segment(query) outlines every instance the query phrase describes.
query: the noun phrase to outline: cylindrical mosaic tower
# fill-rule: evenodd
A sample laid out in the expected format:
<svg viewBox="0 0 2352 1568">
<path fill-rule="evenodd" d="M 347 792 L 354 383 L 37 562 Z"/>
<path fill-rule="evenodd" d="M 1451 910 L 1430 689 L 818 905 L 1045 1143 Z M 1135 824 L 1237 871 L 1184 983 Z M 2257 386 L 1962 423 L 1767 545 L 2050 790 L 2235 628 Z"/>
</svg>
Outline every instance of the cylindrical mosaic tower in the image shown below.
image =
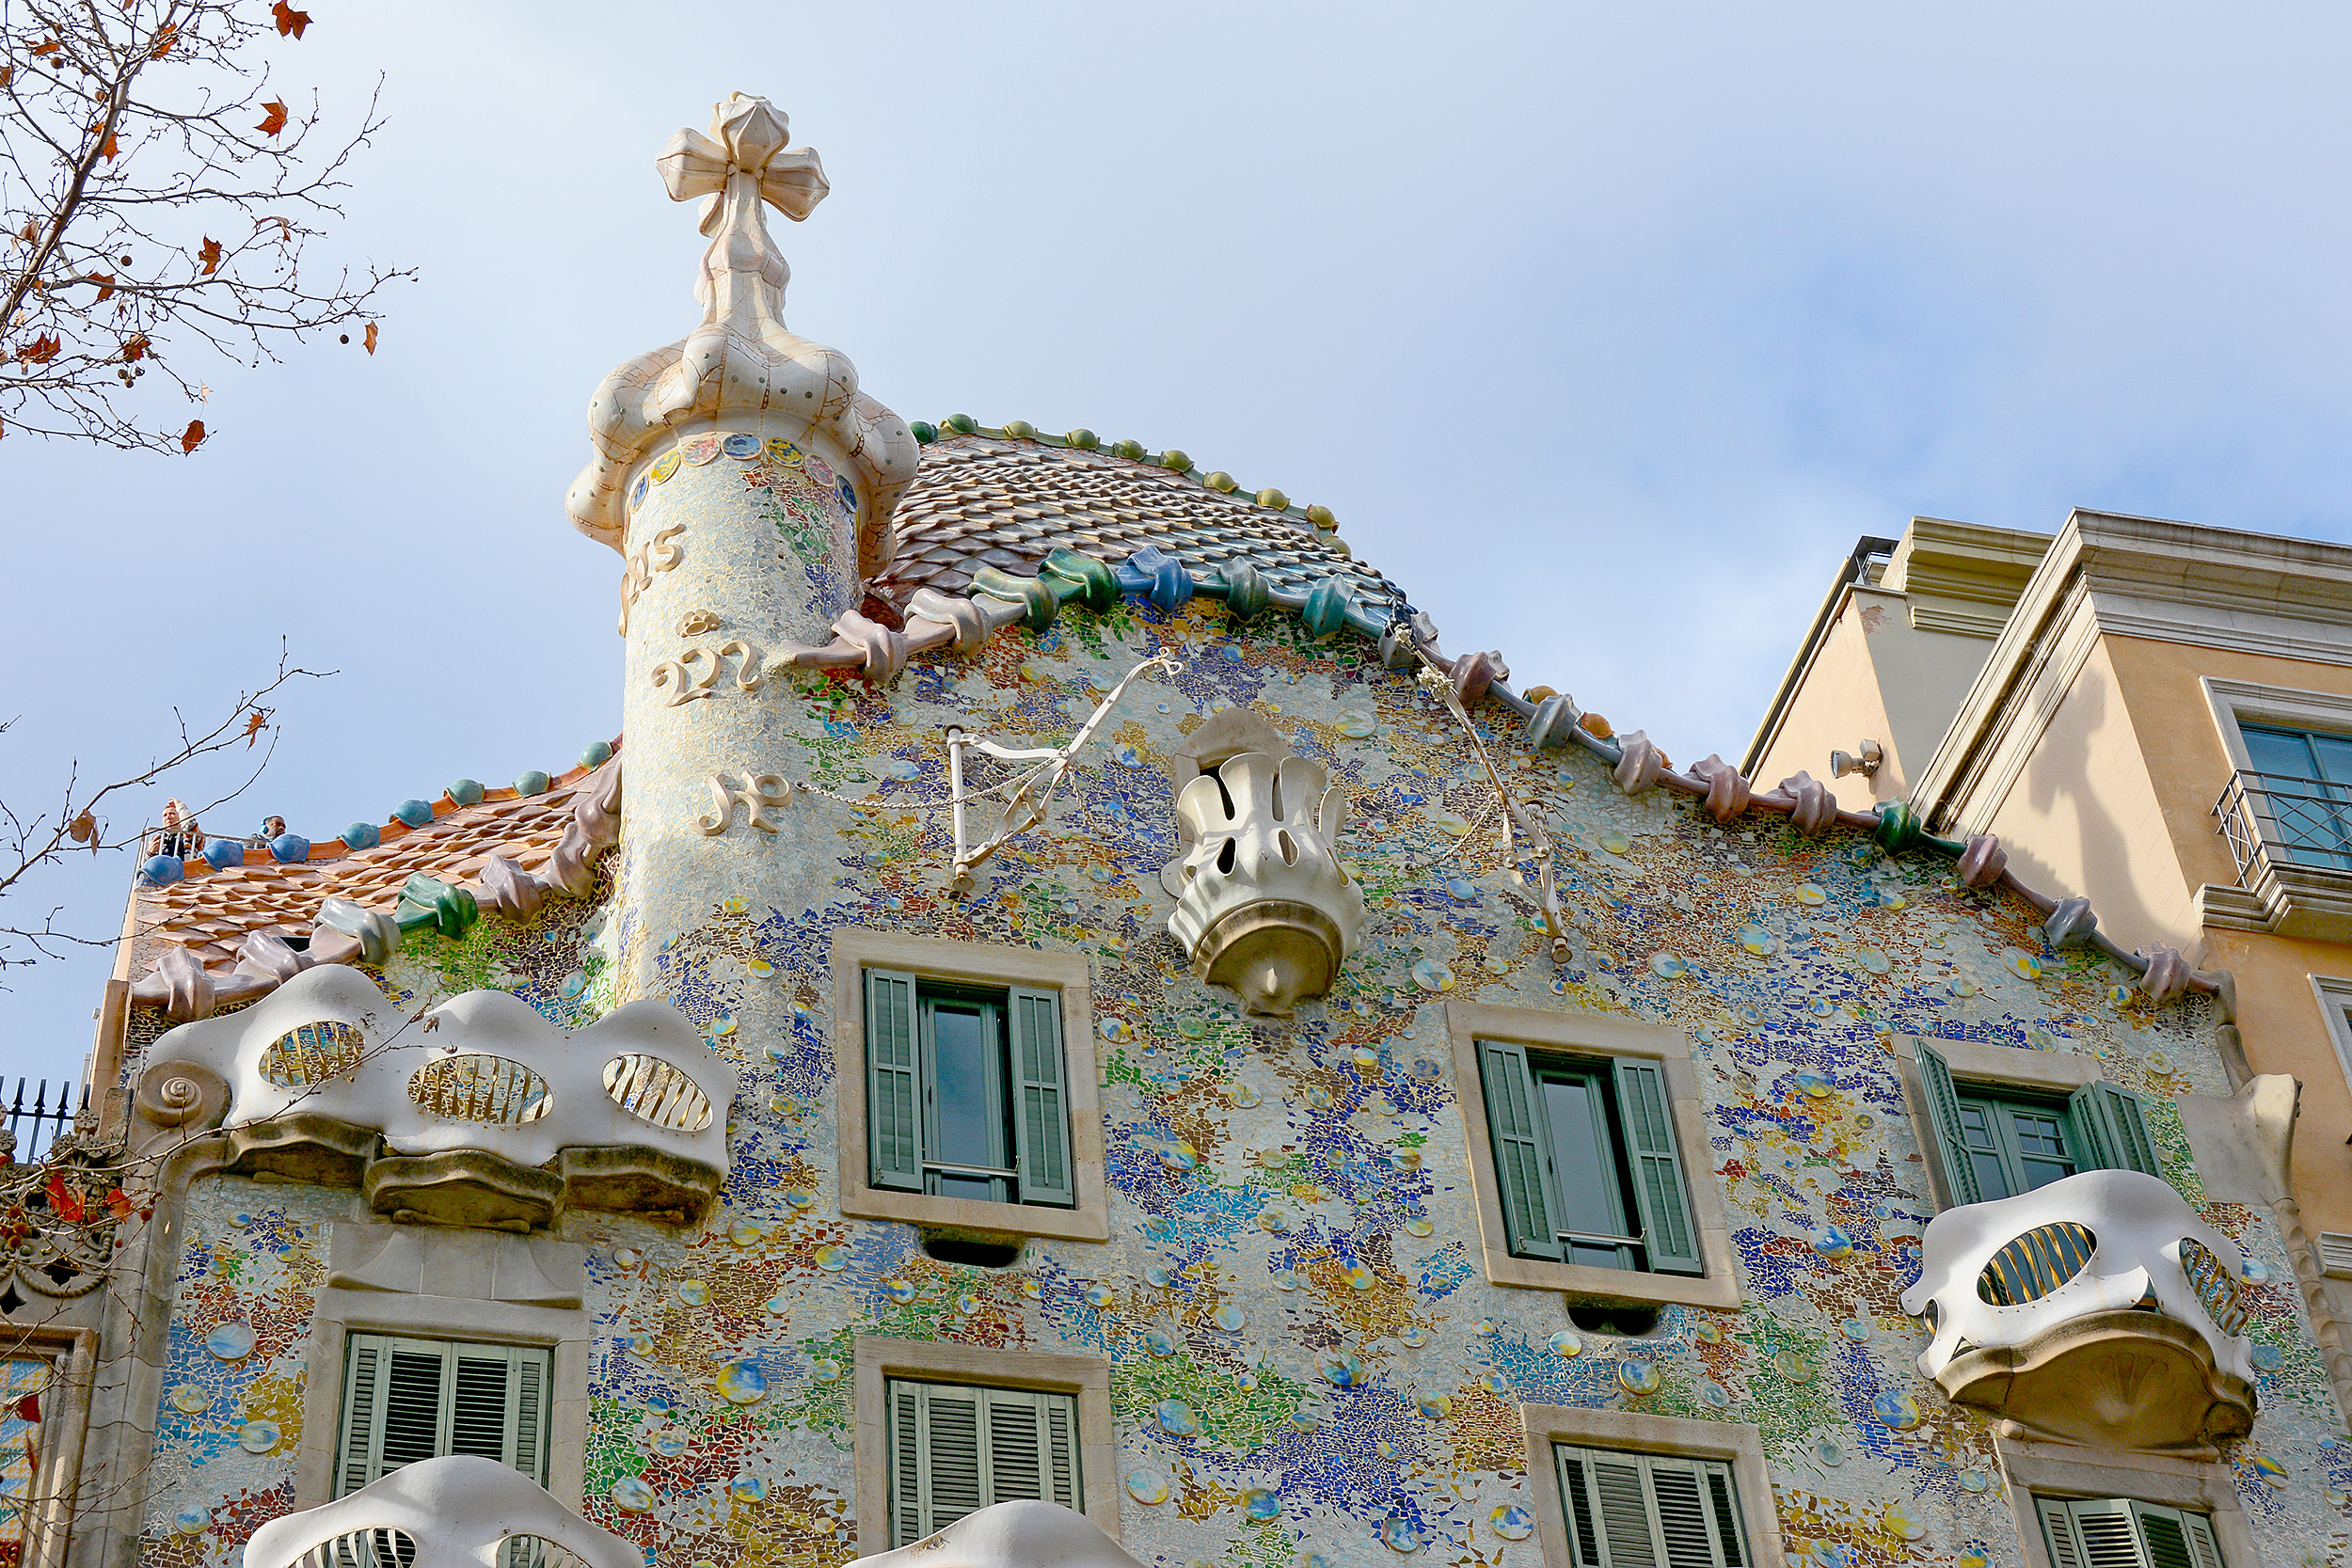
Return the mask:
<svg viewBox="0 0 2352 1568">
<path fill-rule="evenodd" d="M 800 741 L 808 705 L 794 689 L 824 677 L 793 662 L 859 628 L 864 582 L 890 558 L 889 515 L 915 470 L 917 448 L 904 421 L 860 392 L 847 356 L 788 332 L 780 316 L 788 269 L 765 227 L 764 205 L 803 218 L 827 190 L 815 152 L 785 147 L 787 120 L 764 100 L 739 95 L 718 106 L 707 136 L 682 130 L 658 162 L 673 198 L 701 198 L 707 246 L 696 290 L 704 321 L 686 340 L 622 365 L 597 390 L 589 413 L 596 452 L 567 498 L 574 525 L 622 553 L 621 631 L 625 641 L 621 999 L 669 991 L 659 970 L 662 943 L 737 897 L 752 908 L 797 908 L 795 867 L 811 867 L 805 811 L 790 810 L 787 779 L 809 776 Z"/>
</svg>

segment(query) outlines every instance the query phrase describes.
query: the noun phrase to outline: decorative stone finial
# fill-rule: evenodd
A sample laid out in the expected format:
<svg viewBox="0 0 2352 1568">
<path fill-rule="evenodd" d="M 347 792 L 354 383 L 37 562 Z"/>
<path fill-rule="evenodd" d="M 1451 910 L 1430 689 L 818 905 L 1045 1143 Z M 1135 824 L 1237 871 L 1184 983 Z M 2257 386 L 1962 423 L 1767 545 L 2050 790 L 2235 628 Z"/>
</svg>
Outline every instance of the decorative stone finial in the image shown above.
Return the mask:
<svg viewBox="0 0 2352 1568">
<path fill-rule="evenodd" d="M 803 220 L 829 190 L 818 155 L 807 148 L 787 148 L 788 119 L 764 98 L 738 93 L 716 106 L 707 135 L 680 129 L 656 161 L 672 199 L 702 198 L 699 230 L 710 237 L 695 289 L 703 322 L 680 342 L 637 356 L 610 374 L 593 397 L 588 417 L 596 452 L 567 495 L 567 514 L 580 531 L 622 551 L 631 472 L 659 445 L 693 428 L 755 429 L 791 440 L 805 432 L 820 433 L 848 464 L 857 495 L 855 519 L 860 572 L 869 578 L 887 564 L 895 546 L 890 518 L 916 467 L 919 449 L 904 420 L 858 389 L 856 371 L 845 355 L 790 333 L 781 318 L 788 268 L 766 227 L 763 203 Z"/>
</svg>

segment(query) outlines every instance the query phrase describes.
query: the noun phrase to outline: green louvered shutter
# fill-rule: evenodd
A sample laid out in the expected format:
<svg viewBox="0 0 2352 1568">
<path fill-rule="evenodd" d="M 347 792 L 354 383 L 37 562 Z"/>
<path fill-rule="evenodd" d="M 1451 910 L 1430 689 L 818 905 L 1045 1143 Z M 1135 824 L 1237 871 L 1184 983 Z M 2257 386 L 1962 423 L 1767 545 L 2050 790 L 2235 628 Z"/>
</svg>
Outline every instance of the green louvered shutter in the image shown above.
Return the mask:
<svg viewBox="0 0 2352 1568">
<path fill-rule="evenodd" d="M 2209 1517 L 2184 1512 L 2178 1514 L 2178 1520 L 2185 1537 L 2193 1568 L 2224 1568 Z"/>
<path fill-rule="evenodd" d="M 979 1396 L 976 1390 L 918 1385 L 921 1418 L 919 1434 L 923 1504 L 921 1535 L 927 1535 L 984 1506 L 984 1434 Z"/>
<path fill-rule="evenodd" d="M 2153 1568 L 2137 1528 L 2131 1502 L 2119 1499 L 2075 1499 L 2065 1505 L 2080 1545 L 2082 1568 Z"/>
<path fill-rule="evenodd" d="M 1046 1433 L 1048 1461 L 1045 1498 L 1075 1512 L 1084 1513 L 1078 1445 L 1076 1402 L 1065 1396 L 1041 1396 Z"/>
<path fill-rule="evenodd" d="M 1540 1104 L 1523 1049 L 1508 1042 L 1483 1041 L 1479 1044 L 1499 1194 L 1512 1254 L 1561 1260 L 1562 1248 L 1556 1227 L 1562 1209 L 1554 1194 L 1555 1181 Z"/>
<path fill-rule="evenodd" d="M 1963 1134 L 1959 1098 L 1946 1059 L 1923 1040 L 1914 1040 L 1914 1050 L 1933 1137 L 1938 1145 L 1947 1190 L 1955 1206 L 1977 1203 L 1982 1199 L 1973 1160 Z"/>
<path fill-rule="evenodd" d="M 910 1545 L 970 1513 L 1005 1501 L 1040 1498 L 1083 1513 L 1074 1402 L 1069 1395 L 892 1381 L 888 1388 L 893 1493 L 891 1544 Z"/>
<path fill-rule="evenodd" d="M 922 1191 L 921 1109 L 921 1069 L 915 1031 L 915 980 L 912 974 L 870 969 L 866 972 L 866 1029 L 867 1073 L 866 1116 L 869 1148 L 869 1179 L 873 1186 Z"/>
<path fill-rule="evenodd" d="M 1697 1275 L 1703 1272 L 1683 1171 L 1673 1129 L 1662 1064 L 1651 1058 L 1619 1058 L 1614 1062 L 1620 1119 L 1633 1178 L 1634 1196 L 1643 1227 L 1649 1269 L 1654 1272 Z"/>
<path fill-rule="evenodd" d="M 987 1390 L 984 1396 L 988 1423 L 987 1503 L 992 1506 L 1000 1501 L 1043 1499 L 1049 1485 L 1050 1448 L 1037 1395 L 1021 1391 Z"/>
<path fill-rule="evenodd" d="M 899 1547 L 923 1538 L 922 1516 L 924 1499 L 919 1412 L 919 1387 L 914 1384 L 893 1383 L 889 1386 L 892 1472 L 891 1544 Z"/>
<path fill-rule="evenodd" d="M 2036 1502 L 2054 1568 L 2224 1568 L 2208 1517 L 2157 1505 L 2119 1498 L 2068 1499 L 2037 1497 Z"/>
<path fill-rule="evenodd" d="M 1075 1202 L 1070 1150 L 1067 1087 L 1057 995 L 1054 991 L 1013 988 L 1008 997 L 1015 1077 L 1015 1125 L 1019 1202 L 1070 1207 Z"/>
<path fill-rule="evenodd" d="M 2139 1529 L 2141 1544 L 2152 1568 L 2203 1568 L 2198 1560 L 2196 1529 L 2207 1529 L 2209 1545 L 2209 1526 L 2204 1519 L 2174 1510 L 2136 1503 L 2133 1508 Z"/>
<path fill-rule="evenodd" d="M 2137 1094 L 2119 1086 L 2102 1082 L 2086 1085 L 2069 1097 L 2069 1109 L 2089 1148 L 2081 1168 L 2127 1169 L 2161 1177 L 2158 1158 L 2148 1131 L 2144 1107 Z"/>
<path fill-rule="evenodd" d="M 1727 1466 L 1719 1462 L 1670 1456 L 1616 1452 L 1555 1445 L 1574 1568 L 1741 1568 L 1746 1560 L 1737 1509 L 1736 1486 Z"/>
<path fill-rule="evenodd" d="M 340 1497 L 358 1490 L 376 1477 L 381 1426 L 384 1341 L 373 1336 L 352 1336 L 343 1390 L 342 1438 L 335 1494 Z"/>
<path fill-rule="evenodd" d="M 2036 1504 L 2053 1568 L 2084 1568 L 2083 1549 L 2065 1501 L 2058 1498 L 2036 1497 Z"/>
<path fill-rule="evenodd" d="M 469 1344 L 354 1334 L 349 1338 L 337 1488 L 344 1496 L 406 1465 L 447 1454 L 471 1454 L 507 1464 L 544 1485 L 550 1353 L 542 1348 Z"/>
</svg>

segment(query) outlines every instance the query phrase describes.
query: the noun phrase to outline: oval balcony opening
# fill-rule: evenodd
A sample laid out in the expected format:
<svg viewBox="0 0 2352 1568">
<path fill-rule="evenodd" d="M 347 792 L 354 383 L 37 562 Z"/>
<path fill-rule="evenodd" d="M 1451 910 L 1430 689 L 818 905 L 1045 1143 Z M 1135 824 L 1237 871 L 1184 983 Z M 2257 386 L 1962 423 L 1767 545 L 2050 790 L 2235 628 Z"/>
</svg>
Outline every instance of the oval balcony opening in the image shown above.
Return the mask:
<svg viewBox="0 0 2352 1568">
<path fill-rule="evenodd" d="M 322 1083 L 345 1074 L 359 1065 L 365 1049 L 364 1037 L 357 1027 L 342 1021 L 325 1020 L 300 1025 L 280 1037 L 265 1050 L 258 1069 L 266 1082 L 280 1087 L 300 1087 Z"/>
<path fill-rule="evenodd" d="M 538 1536 L 518 1534 L 507 1536 L 500 1543 L 494 1561 L 497 1568 L 590 1568 L 587 1559 L 556 1542 Z M 405 1568 L 409 1560 L 403 1559 L 400 1568 Z M 393 1568 L 392 1564 L 382 1564 L 379 1568 Z"/>
<path fill-rule="evenodd" d="M 2238 1281 L 2211 1251 L 2195 1240 L 2184 1238 L 2179 1245 L 2180 1260 L 2193 1289 L 2214 1323 L 2225 1335 L 2243 1335 L 2249 1317 Z"/>
<path fill-rule="evenodd" d="M 298 1568 L 403 1568 L 414 1562 L 417 1549 L 414 1538 L 405 1531 L 389 1527 L 352 1531 L 319 1544 L 298 1560 Z"/>
<path fill-rule="evenodd" d="M 2041 1226 L 2015 1238 L 1995 1252 L 1977 1279 L 1979 1299 L 1993 1306 L 2018 1306 L 2042 1299 L 2077 1275 L 2088 1263 L 2096 1246 L 2096 1237 L 2085 1226 L 2068 1220 Z"/>
<path fill-rule="evenodd" d="M 546 1117 L 552 1105 L 547 1080 L 522 1064 L 496 1055 L 469 1053 L 437 1059 L 419 1069 L 409 1082 L 408 1097 L 426 1113 L 449 1119 L 492 1125 L 521 1125 Z"/>
<path fill-rule="evenodd" d="M 614 1057 L 606 1066 L 603 1076 L 606 1092 L 622 1110 L 655 1126 L 677 1132 L 696 1132 L 709 1127 L 712 1117 L 712 1102 L 688 1073 L 660 1057 L 637 1053 Z"/>
</svg>

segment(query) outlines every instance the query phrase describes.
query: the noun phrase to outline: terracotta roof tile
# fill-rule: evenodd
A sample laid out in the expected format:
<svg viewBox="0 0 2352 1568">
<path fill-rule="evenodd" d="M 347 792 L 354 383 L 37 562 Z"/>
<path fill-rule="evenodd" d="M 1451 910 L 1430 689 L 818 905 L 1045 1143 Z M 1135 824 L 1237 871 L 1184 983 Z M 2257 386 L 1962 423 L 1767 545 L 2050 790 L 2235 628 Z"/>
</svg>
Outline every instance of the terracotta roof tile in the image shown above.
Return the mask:
<svg viewBox="0 0 2352 1568">
<path fill-rule="evenodd" d="M 167 945 L 183 947 L 208 968 L 224 972 L 234 966 L 238 945 L 252 931 L 277 928 L 289 935 L 307 931 L 325 899 L 337 895 L 389 912 L 407 877 L 418 870 L 449 880 L 468 880 L 492 858 L 509 858 L 528 867 L 544 864 L 552 855 L 572 816 L 575 796 L 591 770 L 577 768 L 541 795 L 527 798 L 504 789 L 469 808 L 439 800 L 433 822 L 414 830 L 390 825 L 378 847 L 354 852 L 336 841 L 313 846 L 309 861 L 287 865 L 249 848 L 245 863 L 217 870 L 199 859 L 188 861 L 183 879 L 162 887 L 140 883 L 134 891 L 138 924 L 128 977 L 135 981 L 151 973 Z"/>
</svg>

